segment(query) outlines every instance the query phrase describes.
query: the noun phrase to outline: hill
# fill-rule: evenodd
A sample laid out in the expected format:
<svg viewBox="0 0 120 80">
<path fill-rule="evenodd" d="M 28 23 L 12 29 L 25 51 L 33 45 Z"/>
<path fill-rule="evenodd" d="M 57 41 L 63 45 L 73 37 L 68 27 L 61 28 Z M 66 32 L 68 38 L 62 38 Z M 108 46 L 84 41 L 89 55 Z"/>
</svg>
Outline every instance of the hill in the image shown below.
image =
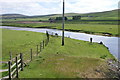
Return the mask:
<svg viewBox="0 0 120 80">
<path fill-rule="evenodd" d="M 67 13 L 64 15 L 69 16 L 75 16 L 79 15 L 84 17 L 89 16 L 102 17 L 118 17 L 118 13 L 119 9 L 117 9 L 115 10 L 108 11 L 100 12 L 88 13 L 81 14 L 79 13 Z M 59 16 L 60 16 L 60 15 L 59 14 Z"/>
<path fill-rule="evenodd" d="M 0 17 L 5 18 L 17 18 L 24 17 L 28 17 L 28 16 L 20 14 L 2 14 Z"/>
<path fill-rule="evenodd" d="M 119 9 L 115 9 L 117 10 L 106 11 L 102 12 L 98 12 L 92 13 L 80 14 L 83 16 L 91 16 L 104 17 L 118 17 L 118 13 Z"/>
<path fill-rule="evenodd" d="M 115 10 L 107 11 L 101 12 L 87 13 L 82 14 L 80 13 L 67 13 L 64 15 L 68 17 L 75 16 L 79 16 L 77 15 L 85 17 L 91 16 L 94 17 L 118 17 L 118 13 L 119 9 L 117 9 Z M 32 16 L 28 16 L 20 14 L 4 14 L 0 16 L 0 19 L 2 17 L 4 19 L 19 18 L 33 18 L 46 17 L 51 17 L 62 16 L 62 14 L 56 14 L 42 15 Z"/>
</svg>

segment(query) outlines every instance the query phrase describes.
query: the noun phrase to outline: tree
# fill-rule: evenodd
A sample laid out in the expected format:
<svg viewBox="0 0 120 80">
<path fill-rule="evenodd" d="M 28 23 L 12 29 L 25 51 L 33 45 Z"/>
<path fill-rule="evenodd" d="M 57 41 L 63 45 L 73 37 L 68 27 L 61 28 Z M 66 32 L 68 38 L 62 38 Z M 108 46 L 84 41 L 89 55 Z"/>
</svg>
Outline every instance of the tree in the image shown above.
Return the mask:
<svg viewBox="0 0 120 80">
<path fill-rule="evenodd" d="M 56 20 L 62 20 L 62 17 L 56 17 L 55 21 Z M 65 20 L 68 20 L 67 16 L 66 18 L 65 16 Z"/>
<path fill-rule="evenodd" d="M 73 18 L 71 19 L 76 20 L 80 20 L 81 18 L 81 16 L 73 16 Z"/>
</svg>

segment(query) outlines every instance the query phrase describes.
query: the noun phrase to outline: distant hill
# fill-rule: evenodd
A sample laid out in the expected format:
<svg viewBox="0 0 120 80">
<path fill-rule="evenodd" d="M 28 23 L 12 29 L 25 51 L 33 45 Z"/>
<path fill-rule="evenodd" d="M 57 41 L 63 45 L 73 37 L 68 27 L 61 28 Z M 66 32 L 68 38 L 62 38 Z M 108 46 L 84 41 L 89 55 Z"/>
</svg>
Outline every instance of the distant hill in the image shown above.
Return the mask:
<svg viewBox="0 0 120 80">
<path fill-rule="evenodd" d="M 0 16 L 0 17 L 5 18 L 17 18 L 24 17 L 28 17 L 28 16 L 20 14 L 3 14 L 1 15 Z"/>
<path fill-rule="evenodd" d="M 79 16 L 77 15 L 85 17 L 91 16 L 96 17 L 118 17 L 118 10 L 120 9 L 115 9 L 117 10 L 106 11 L 102 12 L 88 13 L 81 14 L 79 13 L 67 13 L 64 15 L 68 17 L 75 16 Z M 62 16 L 62 14 L 56 14 L 44 15 L 32 16 L 28 16 L 20 14 L 4 14 L 0 16 L 0 19 L 2 17 L 4 19 L 19 18 L 32 18 L 45 17 L 51 17 Z"/>
<path fill-rule="evenodd" d="M 21 18 L 35 18 L 44 17 L 48 17 L 58 15 L 56 14 L 44 15 L 33 16 L 29 16 L 20 14 L 2 14 L 1 16 L 0 14 L 0 18 L 4 19 L 8 19 Z"/>
<path fill-rule="evenodd" d="M 78 16 L 76 15 L 83 16 L 87 17 L 86 16 L 88 17 L 89 16 L 102 17 L 118 17 L 118 13 L 119 9 L 117 9 L 115 10 L 108 11 L 100 12 L 88 13 L 81 14 L 79 13 L 67 13 L 64 15 L 69 16 Z M 59 14 L 58 16 L 60 16 Z"/>
<path fill-rule="evenodd" d="M 98 12 L 92 13 L 81 14 L 81 16 L 92 16 L 105 17 L 118 17 L 118 13 L 119 9 L 115 9 L 117 10 L 106 11 L 102 12 Z"/>
</svg>

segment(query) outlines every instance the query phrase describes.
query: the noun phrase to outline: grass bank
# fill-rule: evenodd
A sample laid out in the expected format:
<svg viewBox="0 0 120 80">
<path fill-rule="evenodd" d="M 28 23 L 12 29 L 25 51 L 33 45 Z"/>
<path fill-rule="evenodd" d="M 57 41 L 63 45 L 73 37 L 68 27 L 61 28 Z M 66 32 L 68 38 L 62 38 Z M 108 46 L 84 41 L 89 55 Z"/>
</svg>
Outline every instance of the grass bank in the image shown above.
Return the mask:
<svg viewBox="0 0 120 80">
<path fill-rule="evenodd" d="M 3 62 L 7 62 L 10 58 L 10 53 L 12 53 L 12 58 L 16 57 L 19 53 L 23 53 L 24 59 L 25 61 L 30 60 L 30 51 L 31 47 L 33 50 L 33 54 L 34 52 L 33 56 L 36 55 L 36 45 L 39 45 L 42 40 L 46 38 L 45 35 L 46 34 L 41 33 L 25 31 L 21 31 L 9 30 L 5 29 L 0 29 L 1 30 L 2 30 L 2 49 L 1 47 L 2 51 L 2 60 Z M 4 63 L 1 65 L 0 66 L 1 67 L 3 68 L 1 69 L 7 69 L 8 67 L 8 65 Z M 1 75 L 5 76 L 9 74 L 8 73 L 6 72 Z"/>
<path fill-rule="evenodd" d="M 24 31 L 18 31 L 12 30 L 2 29 L 2 60 L 4 61 L 8 61 L 9 59 L 9 52 L 13 53 L 12 54 L 12 57 L 15 57 L 17 54 L 22 53 L 27 54 L 25 55 L 30 54 L 30 49 L 33 48 L 33 51 L 36 52 L 36 45 L 40 44 L 41 41 L 45 38 L 45 34 L 41 33 L 34 32 Z"/>
<path fill-rule="evenodd" d="M 61 46 L 61 38 L 59 37 L 52 37 L 48 45 L 43 51 L 44 52 L 40 53 L 38 57 L 34 60 L 25 68 L 23 72 L 20 72 L 20 77 L 22 78 L 26 77 L 24 78 L 86 78 L 84 77 L 90 78 L 113 77 L 114 75 L 113 73 L 108 70 L 108 67 L 106 61 L 108 59 L 114 59 L 114 58 L 104 46 L 97 43 L 90 44 L 89 42 L 76 40 L 68 38 L 65 38 L 65 46 Z M 102 57 L 106 55 L 107 55 L 104 59 Z M 113 76 L 110 76 L 111 75 Z"/>
<path fill-rule="evenodd" d="M 31 63 L 27 65 L 24 69 L 24 71 L 21 71 L 19 75 L 21 79 L 22 78 L 78 78 L 87 77 L 91 78 L 106 77 L 111 77 L 115 76 L 113 73 L 108 70 L 108 66 L 107 65 L 106 60 L 110 59 L 114 59 L 114 58 L 109 52 L 106 47 L 97 43 L 94 43 L 90 44 L 89 42 L 78 40 L 67 38 L 65 38 L 65 46 L 61 46 L 61 37 L 50 37 L 50 41 L 48 45 L 39 55 L 40 56 L 35 57 Z M 36 45 L 45 38 L 45 35 L 41 33 L 32 32 L 26 31 L 18 31 L 3 29 L 3 60 L 8 60 L 9 58 L 9 51 L 12 51 L 13 57 L 16 56 L 16 53 L 20 53 L 21 52 L 24 54 L 30 54 L 29 49 L 32 48 L 34 49 L 33 53 L 36 54 Z M 29 56 L 24 56 L 27 58 L 29 58 Z"/>
<path fill-rule="evenodd" d="M 90 34 L 100 35 L 109 36 L 118 36 L 116 37 L 120 36 L 120 34 L 118 32 L 118 25 L 116 24 L 104 24 L 104 22 L 100 23 L 100 24 L 96 22 L 92 21 L 93 22 L 87 21 L 68 21 L 66 22 L 65 23 L 65 30 L 67 31 L 80 32 Z M 61 22 L 51 23 L 47 22 L 43 23 L 27 23 L 13 22 L 9 22 L 7 23 L 3 23 L 4 26 L 11 26 L 20 27 L 24 27 L 39 28 L 43 28 L 58 29 L 62 29 L 62 25 Z M 109 20 L 108 22 L 110 22 Z M 97 24 L 94 24 L 95 23 Z"/>
</svg>

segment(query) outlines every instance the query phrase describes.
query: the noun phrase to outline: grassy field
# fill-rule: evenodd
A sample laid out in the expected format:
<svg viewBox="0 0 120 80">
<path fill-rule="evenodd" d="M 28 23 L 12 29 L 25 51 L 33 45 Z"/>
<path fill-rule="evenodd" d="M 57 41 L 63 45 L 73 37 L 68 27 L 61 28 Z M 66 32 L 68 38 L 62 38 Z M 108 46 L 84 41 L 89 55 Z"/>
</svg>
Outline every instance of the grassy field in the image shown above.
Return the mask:
<svg viewBox="0 0 120 80">
<path fill-rule="evenodd" d="M 15 57 L 17 54 L 22 53 L 27 54 L 25 55 L 30 54 L 30 49 L 33 48 L 33 50 L 36 54 L 36 45 L 39 45 L 41 41 L 45 38 L 45 34 L 33 32 L 19 31 L 15 31 L 4 29 L 2 31 L 2 58 L 3 56 L 2 60 L 4 61 L 8 61 L 9 59 L 9 52 L 12 52 L 12 56 Z"/>
<path fill-rule="evenodd" d="M 45 21 L 49 21 L 47 20 L 51 17 L 38 17 L 36 18 L 20 18 L 6 19 L 2 19 L 2 21 L 41 21 L 39 20 Z M 118 20 L 120 18 L 116 17 L 82 17 L 81 20 Z M 73 18 L 71 17 L 66 17 L 70 20 Z M 55 16 L 51 18 L 56 18 L 58 16 Z"/>
<path fill-rule="evenodd" d="M 33 51 L 34 54 L 32 55 L 35 56 L 37 52 L 36 53 L 37 48 L 36 50 L 36 45 L 40 45 L 40 42 L 46 38 L 45 34 L 41 33 L 32 32 L 20 31 L 16 31 L 4 29 L 2 29 L 2 49 L 1 47 L 2 51 L 2 61 L 5 62 L 9 60 L 10 58 L 10 51 L 12 54 L 12 58 L 16 57 L 19 53 L 23 53 L 24 58 L 22 58 L 26 61 L 25 62 L 29 60 L 30 60 L 30 50 L 32 47 Z M 3 63 L 4 64 L 0 65 L 0 69 L 2 67 L 3 69 L 7 69 L 8 67 L 9 66 Z M 5 76 L 9 74 L 8 73 L 6 72 L 1 75 Z"/>
<path fill-rule="evenodd" d="M 108 59 L 113 59 L 113 57 L 104 46 L 96 43 L 91 44 L 88 42 L 82 41 L 66 38 L 65 39 L 65 46 L 61 46 L 61 38 L 57 38 L 55 37 L 50 39 L 50 43 L 49 44 L 42 53 L 40 53 L 37 59 L 36 59 L 31 63 L 24 69 L 24 72 L 20 72 L 20 77 L 22 78 L 26 77 L 24 78 L 86 78 L 84 77 L 93 78 L 106 77 L 110 77 L 109 73 L 108 66 L 107 66 L 105 61 Z M 106 55 L 107 55 L 105 59 L 102 59 L 102 56 Z M 100 73 L 96 71 L 96 70 L 100 70 Z M 31 74 L 32 73 L 34 74 Z"/>
<path fill-rule="evenodd" d="M 90 44 L 89 42 L 71 39 L 69 38 L 65 38 L 65 46 L 61 46 L 61 37 L 50 37 L 50 41 L 48 45 L 39 55 L 40 56 L 35 57 L 31 63 L 24 68 L 24 71 L 20 72 L 19 76 L 22 78 L 72 78 L 91 77 L 97 78 L 100 77 L 113 77 L 114 75 L 111 76 L 109 75 L 114 74 L 108 70 L 108 66 L 107 65 L 106 60 L 110 59 L 114 59 L 114 58 L 107 49 L 107 48 L 102 45 L 95 43 Z M 25 57 L 24 60 L 28 59 L 29 57 L 30 52 L 29 51 L 30 48 L 33 48 L 33 53 L 36 54 L 36 45 L 40 43 L 45 37 L 45 34 L 33 32 L 25 31 L 18 31 L 3 29 L 3 46 L 2 48 L 3 52 L 3 56 L 2 54 L 3 61 L 7 61 L 9 58 L 9 51 L 12 51 L 13 55 L 13 57 L 16 56 L 16 52 L 17 54 L 21 52 L 24 54 L 26 54 L 28 55 L 23 57 Z"/>
<path fill-rule="evenodd" d="M 66 21 L 65 24 L 65 29 L 71 31 L 77 32 L 81 32 L 91 34 L 97 34 L 102 35 L 109 34 L 109 36 L 120 36 L 120 34 L 118 32 L 118 25 L 114 24 L 103 24 L 106 22 L 103 22 L 99 24 L 98 23 L 100 22 L 96 22 L 92 21 L 93 22 L 86 21 L 80 22 L 82 21 Z M 15 23 L 12 22 L 8 23 L 4 23 L 3 25 L 9 26 L 24 27 L 29 27 L 42 28 L 46 28 L 61 29 L 62 27 L 62 26 L 61 22 L 51 23 L 47 22 L 41 23 Z M 108 21 L 108 23 L 113 23 L 109 21 Z M 95 23 L 97 24 L 94 24 Z"/>
<path fill-rule="evenodd" d="M 120 34 L 118 32 L 118 23 L 120 22 L 116 20 L 119 20 L 118 13 L 118 9 L 114 10 L 102 12 L 90 13 L 81 14 L 77 13 L 66 13 L 65 16 L 67 16 L 68 20 L 69 21 L 65 21 L 65 29 L 70 31 L 81 32 L 91 34 L 105 35 L 112 36 L 118 36 L 116 37 L 120 36 Z M 48 28 L 61 29 L 62 25 L 62 21 L 57 21 L 53 23 L 49 23 L 48 19 L 50 18 L 54 18 L 54 19 L 59 16 L 61 16 L 61 14 L 55 14 L 40 16 L 24 16 L 19 14 L 15 15 L 14 14 L 12 15 L 7 14 L 7 15 L 4 15 L 2 20 L 3 24 L 1 25 L 8 26 L 25 27 L 29 27 L 44 28 Z M 82 16 L 80 20 L 72 20 L 72 16 L 79 16 L 77 15 Z M 13 18 L 15 16 L 23 16 L 23 18 Z M 23 22 L 28 22 L 31 21 L 32 23 L 25 23 Z M 4 17 L 7 17 L 8 16 L 9 19 L 5 19 Z M 33 23 L 34 22 L 39 22 L 37 23 Z M 11 18 L 9 18 L 10 16 Z M 43 22 L 45 23 L 42 23 Z"/>
</svg>

